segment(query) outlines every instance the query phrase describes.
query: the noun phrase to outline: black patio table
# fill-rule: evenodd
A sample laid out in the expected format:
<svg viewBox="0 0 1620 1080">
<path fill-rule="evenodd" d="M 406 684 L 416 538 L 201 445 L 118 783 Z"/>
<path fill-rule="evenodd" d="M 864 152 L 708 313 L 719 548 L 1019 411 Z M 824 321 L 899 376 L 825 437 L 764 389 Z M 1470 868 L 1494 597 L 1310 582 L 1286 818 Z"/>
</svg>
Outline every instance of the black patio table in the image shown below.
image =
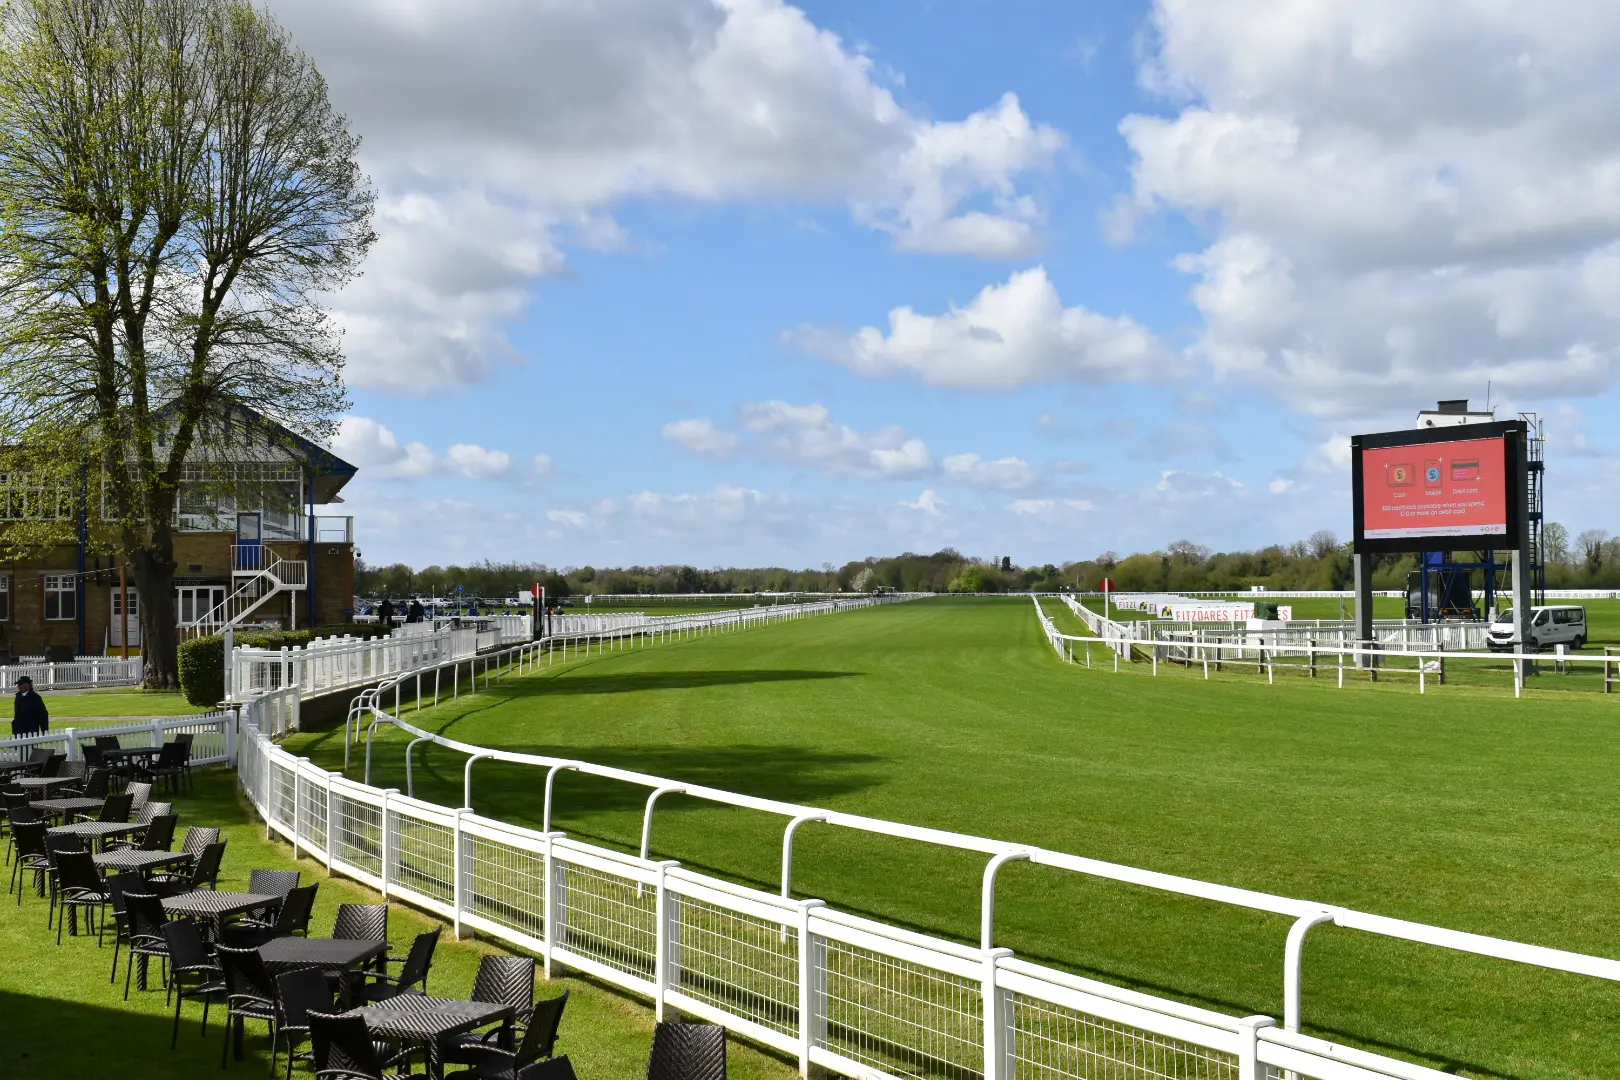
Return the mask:
<svg viewBox="0 0 1620 1080">
<path fill-rule="evenodd" d="M 8 781 L 11 785 L 26 791 L 41 791 L 48 792 L 56 788 L 70 786 L 84 782 L 82 777 L 68 776 L 59 776 L 55 777 L 24 777 Z"/>
<path fill-rule="evenodd" d="M 102 752 L 102 761 L 109 763 L 115 763 L 145 757 L 153 757 L 161 753 L 162 746 L 146 746 L 111 749 Z"/>
<path fill-rule="evenodd" d="M 161 899 L 161 903 L 169 916 L 189 916 L 211 925 L 216 941 L 221 937 L 220 931 L 226 921 L 248 912 L 263 909 L 278 912 L 284 898 L 278 895 L 200 889 Z"/>
<path fill-rule="evenodd" d="M 352 999 L 351 985 L 355 972 L 386 952 L 388 944 L 385 940 L 313 938 L 287 936 L 271 940 L 258 948 L 261 958 L 274 975 L 301 969 L 315 969 L 340 976 L 340 1000 L 345 1010 Z"/>
<path fill-rule="evenodd" d="M 443 1077 L 443 1063 L 439 1058 L 439 1046 L 444 1039 L 488 1025 L 498 1020 L 503 1022 L 500 1045 L 509 1048 L 512 1044 L 511 1029 L 516 1010 L 514 1005 L 439 998 L 409 992 L 350 1011 L 344 1015 L 363 1017 L 372 1036 L 386 1040 L 420 1043 L 426 1048 L 429 1074 L 437 1080 Z"/>
<path fill-rule="evenodd" d="M 96 866 L 104 872 L 119 871 L 133 871 L 144 875 L 159 868 L 180 866 L 191 862 L 191 855 L 182 851 L 145 851 L 133 849 L 116 849 L 92 855 Z"/>
<path fill-rule="evenodd" d="M 113 837 L 131 835 L 144 831 L 147 827 L 146 823 L 129 822 L 122 823 L 90 821 L 55 826 L 48 829 L 48 833 L 54 835 L 74 835 L 82 837 L 91 842 L 104 844 L 106 840 Z"/>
<path fill-rule="evenodd" d="M 68 797 L 33 800 L 28 805 L 48 816 L 55 818 L 90 811 L 99 811 L 105 802 L 105 798 L 87 797 Z"/>
</svg>

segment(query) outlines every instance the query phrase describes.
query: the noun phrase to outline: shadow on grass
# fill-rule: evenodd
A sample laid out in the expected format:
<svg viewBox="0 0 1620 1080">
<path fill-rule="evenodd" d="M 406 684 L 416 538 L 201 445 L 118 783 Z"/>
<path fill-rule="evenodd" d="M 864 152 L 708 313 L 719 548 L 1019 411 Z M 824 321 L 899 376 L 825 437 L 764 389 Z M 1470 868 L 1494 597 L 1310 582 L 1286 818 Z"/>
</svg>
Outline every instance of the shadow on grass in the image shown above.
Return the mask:
<svg viewBox="0 0 1620 1080">
<path fill-rule="evenodd" d="M 859 677 L 861 672 L 802 669 L 762 669 L 700 670 L 677 670 L 586 674 L 574 671 L 549 678 L 513 682 L 502 688 L 510 698 L 545 696 L 609 694 L 678 689 L 694 689 L 719 686 L 836 679 Z"/>
<path fill-rule="evenodd" d="M 871 787 L 885 780 L 873 767 L 889 760 L 876 754 L 834 752 L 800 746 L 732 746 L 622 745 L 583 746 L 511 745 L 508 750 L 566 758 L 667 778 L 676 783 L 716 787 L 764 798 L 811 804 Z M 474 766 L 473 792 L 478 813 L 489 815 L 510 814 L 510 819 L 538 825 L 546 770 L 538 767 L 483 760 Z M 554 797 L 558 815 L 634 810 L 644 807 L 649 789 L 619 781 L 565 771 L 556 777 Z M 417 796 L 460 805 L 466 756 L 435 747 L 419 747 L 413 760 Z M 692 799 L 670 798 L 659 809 L 710 808 L 712 804 Z M 383 768 L 403 773 L 402 754 Z"/>
</svg>

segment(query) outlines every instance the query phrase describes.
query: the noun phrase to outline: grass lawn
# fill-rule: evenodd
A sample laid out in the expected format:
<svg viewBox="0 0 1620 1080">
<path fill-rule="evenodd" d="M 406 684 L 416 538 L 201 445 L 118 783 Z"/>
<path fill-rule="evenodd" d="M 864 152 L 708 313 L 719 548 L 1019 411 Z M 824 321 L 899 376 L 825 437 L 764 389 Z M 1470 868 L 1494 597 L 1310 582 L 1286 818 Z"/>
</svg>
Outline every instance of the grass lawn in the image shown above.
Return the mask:
<svg viewBox="0 0 1620 1080">
<path fill-rule="evenodd" d="M 420 722 L 471 743 L 573 756 L 735 790 L 1048 847 L 1210 880 L 1601 955 L 1620 955 L 1620 930 L 1609 911 L 1620 864 L 1612 829 L 1620 700 L 1593 695 L 1532 695 L 1523 700 L 1457 687 L 1423 697 L 1390 682 L 1334 690 L 1331 683 L 1122 676 L 1060 665 L 1043 641 L 1027 599 L 934 599 L 593 657 L 422 712 Z M 1310 937 L 1304 982 L 1307 1031 L 1475 1076 L 1620 1076 L 1620 995 L 1597 982 L 1321 927 Z M 1002 871 L 997 940 L 1027 957 L 1237 1014 L 1280 1015 L 1284 920 L 1016 863 Z M 981 857 L 809 825 L 797 837 L 795 890 L 844 908 L 964 940 L 976 941 Z M 781 820 L 670 796 L 659 802 L 654 853 L 770 889 L 778 884 Z M 556 828 L 633 851 L 645 792 L 563 772 L 557 780 Z M 540 771 L 485 761 L 476 767 L 473 804 L 481 814 L 537 825 L 541 812 Z M 417 758 L 417 795 L 459 806 L 463 757 L 434 749 Z M 403 736 L 380 736 L 373 783 L 403 787 Z M 295 737 L 289 748 L 336 768 L 342 738 L 318 733 Z"/>
<path fill-rule="evenodd" d="M 201 714 L 208 710 L 189 704 L 179 692 L 144 691 L 126 688 L 114 690 L 95 690 L 84 692 L 43 692 L 53 721 L 84 717 L 122 717 L 145 718 Z"/>
<path fill-rule="evenodd" d="M 46 926 L 46 902 L 28 892 L 19 909 L 8 895 L 0 919 L 0 1016 L 5 1017 L 0 1042 L 0 1076 L 10 1080 L 60 1080 L 79 1077 L 116 1077 L 120 1080 L 185 1080 L 218 1075 L 223 1031 L 218 1007 L 211 1009 L 208 1038 L 199 1037 L 200 1004 L 185 1006 L 177 1052 L 168 1049 L 173 1007 L 166 1008 L 154 963 L 150 990 L 123 1001 L 123 957 L 116 986 L 108 983 L 112 946 L 97 949 L 93 938 L 64 938 L 60 949 Z M 373 892 L 350 881 L 327 878 L 318 862 L 292 861 L 290 846 L 269 842 L 234 787 L 234 777 L 217 769 L 199 774 L 196 792 L 177 799 L 182 831 L 188 823 L 223 825 L 229 843 L 219 888 L 244 889 L 251 868 L 296 868 L 321 883 L 311 936 L 328 935 L 339 902 L 378 902 Z M 583 1079 L 641 1080 L 654 1026 L 651 1012 L 641 1004 L 583 979 L 561 978 L 538 986 L 540 997 L 572 990 L 556 1049 L 570 1056 Z M 447 929 L 437 951 L 429 985 L 437 996 L 468 996 L 480 954 L 494 949 L 481 941 L 453 942 Z M 731 1074 L 741 1080 L 790 1080 L 797 1070 L 745 1046 L 732 1047 Z M 432 918 L 395 903 L 390 915 L 391 954 L 403 954 L 415 934 L 438 924 Z M 268 1067 L 269 1047 L 263 1024 L 248 1024 L 248 1061 L 230 1065 L 234 1076 L 264 1076 Z M 294 1075 L 309 1077 L 307 1064 Z"/>
</svg>

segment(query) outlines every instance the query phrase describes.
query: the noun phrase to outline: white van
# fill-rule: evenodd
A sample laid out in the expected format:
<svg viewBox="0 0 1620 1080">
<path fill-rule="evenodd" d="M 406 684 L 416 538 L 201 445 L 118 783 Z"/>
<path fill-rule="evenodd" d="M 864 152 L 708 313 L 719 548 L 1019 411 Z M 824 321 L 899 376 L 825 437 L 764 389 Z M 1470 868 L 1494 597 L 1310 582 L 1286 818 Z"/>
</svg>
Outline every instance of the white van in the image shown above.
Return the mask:
<svg viewBox="0 0 1620 1080">
<path fill-rule="evenodd" d="M 1586 609 L 1581 606 L 1560 606 L 1538 607 L 1532 609 L 1526 648 L 1548 648 L 1562 644 L 1578 650 L 1586 644 L 1588 634 Z M 1487 645 L 1494 650 L 1512 650 L 1515 629 L 1513 609 L 1500 611 L 1487 632 Z"/>
</svg>

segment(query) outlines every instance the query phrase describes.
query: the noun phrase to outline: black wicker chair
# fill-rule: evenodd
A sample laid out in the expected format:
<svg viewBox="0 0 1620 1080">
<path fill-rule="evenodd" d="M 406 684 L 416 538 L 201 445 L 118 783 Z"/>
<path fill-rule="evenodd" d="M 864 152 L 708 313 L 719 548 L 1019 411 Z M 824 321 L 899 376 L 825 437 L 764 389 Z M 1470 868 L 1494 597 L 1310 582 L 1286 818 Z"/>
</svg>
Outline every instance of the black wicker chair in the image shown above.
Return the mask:
<svg viewBox="0 0 1620 1080">
<path fill-rule="evenodd" d="M 266 1022 L 274 1046 L 279 1015 L 275 985 L 256 949 L 240 949 L 221 945 L 215 949 L 223 973 L 225 1002 L 227 1009 L 225 1041 L 222 1048 L 221 1069 L 225 1067 L 230 1054 L 233 1029 L 238 1055 L 242 1052 L 246 1019 Z"/>
<path fill-rule="evenodd" d="M 8 830 L 6 860 L 9 866 L 14 843 L 11 833 L 11 827 L 18 823 L 34 823 L 43 822 L 44 816 L 42 812 L 28 805 L 29 795 L 19 792 L 20 801 L 7 806 L 6 815 Z"/>
<path fill-rule="evenodd" d="M 108 796 L 110 789 L 111 771 L 105 767 L 97 765 L 89 769 L 83 786 L 78 793 L 79 797 L 90 798 L 104 798 Z"/>
<path fill-rule="evenodd" d="M 205 1036 L 209 1009 L 214 999 L 223 995 L 225 990 L 223 973 L 193 921 L 187 917 L 164 923 L 163 932 L 169 955 L 169 986 L 174 996 L 175 1010 L 171 1040 L 171 1051 L 176 1047 L 182 1006 L 186 999 L 200 999 L 203 1003 L 201 1030 Z"/>
<path fill-rule="evenodd" d="M 518 1080 L 532 1064 L 552 1056 L 555 1044 L 557 1031 L 568 996 L 566 991 L 561 997 L 549 999 L 536 1005 L 533 1019 L 524 1031 L 515 1050 L 502 1050 L 492 1042 L 482 1042 L 457 1049 L 466 1051 L 473 1067 L 458 1076 L 483 1080 Z"/>
<path fill-rule="evenodd" d="M 285 896 L 293 889 L 299 887 L 301 876 L 300 870 L 253 869 L 250 873 L 248 892 L 255 894 Z"/>
<path fill-rule="evenodd" d="M 317 1080 L 383 1080 L 383 1070 L 404 1062 L 409 1055 L 403 1053 L 390 1058 L 374 1041 L 363 1018 L 350 1015 L 340 1015 L 311 1011 L 306 1016 L 312 1044 L 314 1073 Z M 399 1080 L 417 1080 L 399 1072 Z"/>
<path fill-rule="evenodd" d="M 168 919 L 159 897 L 150 893 L 125 892 L 123 898 L 128 928 L 129 959 L 126 965 L 126 982 L 124 996 L 128 1000 L 132 976 L 138 964 L 140 971 L 139 987 L 145 990 L 150 962 L 155 957 L 165 969 L 169 958 L 165 929 Z"/>
<path fill-rule="evenodd" d="M 646 1075 L 647 1080 L 725 1080 L 727 1070 L 725 1029 L 719 1025 L 660 1022 L 656 1027 Z"/>
<path fill-rule="evenodd" d="M 315 969 L 300 969 L 287 972 L 277 977 L 276 981 L 282 1013 L 277 1030 L 277 1042 L 272 1048 L 271 1070 L 273 1074 L 279 1041 L 285 1039 L 287 1052 L 287 1076 L 290 1080 L 295 1058 L 313 1058 L 311 1053 L 298 1054 L 297 1043 L 310 1034 L 308 1016 L 310 1012 L 333 1013 L 337 1011 L 336 999 L 324 973 Z"/>
<path fill-rule="evenodd" d="M 89 852 L 73 852 L 58 853 L 57 866 L 59 881 L 59 901 L 62 911 L 57 923 L 57 945 L 61 946 L 63 923 L 70 923 L 72 936 L 78 935 L 78 911 L 84 910 L 86 934 L 98 924 L 97 915 L 102 916 L 97 933 L 98 948 L 102 944 L 105 910 L 111 898 Z"/>
<path fill-rule="evenodd" d="M 181 852 L 191 857 L 194 862 L 208 845 L 221 841 L 221 829 L 212 827 L 198 827 L 194 826 L 189 828 L 182 843 Z"/>
<path fill-rule="evenodd" d="M 108 795 L 99 812 L 93 815 L 87 814 L 78 815 L 77 820 L 113 823 L 128 823 L 132 812 L 133 796 L 127 793 Z"/>
<path fill-rule="evenodd" d="M 318 887 L 318 882 L 290 890 L 286 895 L 273 922 L 241 922 L 226 928 L 225 939 L 230 946 L 242 948 L 256 948 L 273 939 L 307 933 Z"/>
<path fill-rule="evenodd" d="M 396 977 L 380 972 L 368 972 L 369 981 L 356 988 L 362 1001 L 369 1003 L 388 999 L 415 988 L 424 993 L 433 957 L 442 929 L 436 927 L 430 931 L 416 936 L 408 953 L 401 962 L 401 969 Z"/>
<path fill-rule="evenodd" d="M 227 843 L 222 841 L 207 845 L 195 859 L 191 869 L 183 874 L 155 874 L 149 879 L 156 891 L 163 895 L 168 896 L 204 888 L 215 889 Z"/>
<path fill-rule="evenodd" d="M 520 1071 L 517 1080 L 578 1080 L 568 1055 L 562 1055 L 533 1063 Z"/>
<path fill-rule="evenodd" d="M 178 822 L 178 814 L 169 813 L 155 816 L 147 825 L 138 842 L 132 846 L 135 850 L 146 851 L 170 851 Z"/>
<path fill-rule="evenodd" d="M 43 893 L 45 878 L 51 868 L 46 844 L 47 838 L 47 825 L 43 820 L 23 821 L 13 815 L 12 836 L 15 844 L 16 858 L 12 866 L 11 883 L 18 895 L 17 904 L 21 904 L 24 884 L 23 875 L 28 872 L 33 872 L 36 892 Z"/>
<path fill-rule="evenodd" d="M 143 782 L 129 782 L 124 791 L 132 796 L 131 812 L 137 814 L 143 810 L 151 795 L 152 784 Z"/>
<path fill-rule="evenodd" d="M 516 1009 L 515 1020 L 526 1037 L 532 1014 L 537 1008 L 534 999 L 536 965 L 532 958 L 498 954 L 486 954 L 480 958 L 471 993 L 471 1000 L 509 1005 Z M 495 1033 L 467 1034 L 441 1042 L 439 1050 L 441 1061 L 470 1064 L 477 1059 L 479 1049 L 488 1043 Z M 538 1056 L 550 1056 L 549 1043 L 544 1053 Z M 559 1000 L 566 1003 L 567 992 Z"/>
<path fill-rule="evenodd" d="M 164 743 L 156 759 L 150 764 L 141 768 L 139 774 L 143 780 L 154 785 L 167 781 L 171 793 L 178 795 L 180 791 L 180 782 L 184 769 L 185 760 L 189 753 L 189 747 L 185 744 L 172 741 Z"/>
<path fill-rule="evenodd" d="M 115 947 L 109 981 L 115 984 L 120 949 L 129 943 L 129 919 L 124 901 L 125 893 L 145 893 L 150 888 L 138 873 L 126 871 L 110 875 L 107 879 L 109 902 L 114 918 Z"/>
<path fill-rule="evenodd" d="M 59 892 L 59 883 L 58 858 L 62 853 L 85 852 L 87 848 L 84 838 L 74 835 L 53 834 L 47 830 L 45 843 L 47 860 L 47 881 L 49 889 L 50 911 L 48 919 L 48 928 L 54 927 L 55 916 Z"/>
<path fill-rule="evenodd" d="M 67 762 L 66 754 L 52 752 L 45 758 L 40 767 L 38 775 L 45 778 L 53 778 L 59 776 L 62 768 Z"/>
</svg>

